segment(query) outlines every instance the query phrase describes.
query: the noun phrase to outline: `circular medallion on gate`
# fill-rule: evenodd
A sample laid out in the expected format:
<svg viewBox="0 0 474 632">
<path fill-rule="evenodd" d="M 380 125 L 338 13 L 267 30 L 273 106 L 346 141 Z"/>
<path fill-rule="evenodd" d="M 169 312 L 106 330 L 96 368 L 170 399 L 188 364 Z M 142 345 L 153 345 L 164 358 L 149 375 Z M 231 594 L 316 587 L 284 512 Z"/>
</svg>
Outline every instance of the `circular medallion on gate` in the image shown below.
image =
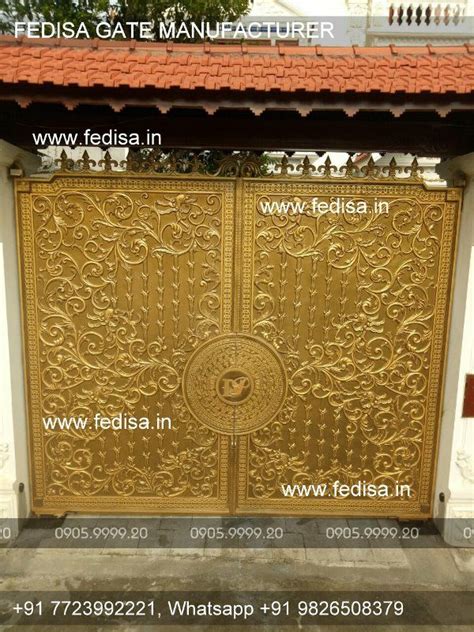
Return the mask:
<svg viewBox="0 0 474 632">
<path fill-rule="evenodd" d="M 209 340 L 196 349 L 187 363 L 183 377 L 183 394 L 188 408 L 196 419 L 213 430 L 225 434 L 245 434 L 258 429 L 270 422 L 280 410 L 286 396 L 287 382 L 285 370 L 282 361 L 271 345 L 257 337 L 245 334 L 226 334 Z"/>
</svg>

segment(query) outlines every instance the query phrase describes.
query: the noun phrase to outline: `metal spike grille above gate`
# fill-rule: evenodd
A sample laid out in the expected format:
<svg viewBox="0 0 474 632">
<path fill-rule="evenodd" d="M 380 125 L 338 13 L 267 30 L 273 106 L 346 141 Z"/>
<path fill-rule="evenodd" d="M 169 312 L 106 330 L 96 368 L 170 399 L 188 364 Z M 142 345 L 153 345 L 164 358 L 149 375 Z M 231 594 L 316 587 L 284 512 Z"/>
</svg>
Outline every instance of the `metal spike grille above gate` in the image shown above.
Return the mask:
<svg viewBox="0 0 474 632">
<path fill-rule="evenodd" d="M 63 161 L 63 170 L 51 175 L 17 180 L 20 264 L 22 280 L 34 512 L 59 514 L 69 511 L 168 513 L 331 514 L 425 517 L 430 516 L 460 190 L 452 189 L 427 190 L 416 169 L 378 168 L 371 164 L 359 171 L 351 163 L 339 174 L 328 164 L 316 170 L 306 161 L 291 175 L 287 157 L 268 175 L 257 158 L 228 156 L 212 176 L 195 160 L 181 171 L 171 159 L 165 169 L 148 164 L 137 170 L 115 170 L 107 159 L 104 171 L 93 171 L 85 159 L 79 172 Z M 170 417 L 172 424 L 144 429 L 95 428 L 93 416 Z M 327 203 L 335 198 L 367 202 L 367 213 L 312 212 L 312 199 Z M 333 482 L 351 485 L 359 483 L 389 490 L 390 497 L 344 497 L 331 493 Z M 45 418 L 87 418 L 85 429 L 47 429 Z M 304 211 L 294 215 L 264 213 L 265 203 L 296 202 Z M 291 495 L 292 485 L 328 485 L 319 498 L 309 486 L 306 496 Z M 411 496 L 396 497 L 396 485 L 409 485 Z M 388 202 L 387 213 L 375 213 L 375 200 Z"/>
</svg>

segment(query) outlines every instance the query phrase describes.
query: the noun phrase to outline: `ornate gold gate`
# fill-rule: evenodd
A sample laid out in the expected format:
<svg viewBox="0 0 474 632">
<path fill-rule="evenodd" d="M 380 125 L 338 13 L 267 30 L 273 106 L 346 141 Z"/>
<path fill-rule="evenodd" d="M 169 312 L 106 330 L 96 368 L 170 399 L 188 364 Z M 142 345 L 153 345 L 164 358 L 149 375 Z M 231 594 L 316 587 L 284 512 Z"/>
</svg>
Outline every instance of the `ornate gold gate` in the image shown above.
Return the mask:
<svg viewBox="0 0 474 632">
<path fill-rule="evenodd" d="M 451 189 L 428 190 L 422 182 L 416 162 L 409 168 L 347 165 L 337 172 L 329 163 L 316 169 L 307 159 L 295 168 L 286 157 L 272 169 L 252 156 L 227 156 L 212 174 L 198 159 L 155 156 L 118 166 L 107 157 L 99 172 L 87 157 L 77 165 L 63 159 L 58 173 L 17 180 L 20 263 L 22 275 L 34 512 L 55 514 L 71 511 L 171 513 L 334 514 L 422 517 L 430 516 L 460 190 Z M 352 488 L 349 496 L 341 493 L 341 484 Z"/>
</svg>

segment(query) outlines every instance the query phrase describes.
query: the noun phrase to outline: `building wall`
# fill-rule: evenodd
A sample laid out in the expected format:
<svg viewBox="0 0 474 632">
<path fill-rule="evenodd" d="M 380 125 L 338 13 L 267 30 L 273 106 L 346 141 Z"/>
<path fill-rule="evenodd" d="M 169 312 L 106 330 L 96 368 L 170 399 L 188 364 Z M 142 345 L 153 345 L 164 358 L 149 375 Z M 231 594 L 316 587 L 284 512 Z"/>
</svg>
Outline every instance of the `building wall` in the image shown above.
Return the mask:
<svg viewBox="0 0 474 632">
<path fill-rule="evenodd" d="M 400 0 L 396 3 L 391 0 L 325 0 L 318 2 L 311 0 L 255 0 L 249 16 L 290 16 L 295 17 L 322 16 L 337 18 L 336 25 L 337 41 L 329 43 L 336 45 L 386 45 L 391 44 L 412 46 L 417 45 L 436 44 L 455 45 L 474 41 L 474 0 L 461 0 L 457 2 L 433 2 L 423 0 L 413 3 L 408 0 Z M 449 16 L 448 23 L 432 21 L 426 25 L 426 19 L 438 9 L 443 17 Z M 422 11 L 422 19 L 419 25 L 412 19 L 407 19 L 409 8 L 416 10 L 419 6 Z M 400 25 L 394 19 L 390 25 L 389 16 L 391 8 L 400 19 Z M 460 11 L 460 20 L 452 20 L 457 11 Z"/>
<path fill-rule="evenodd" d="M 27 425 L 25 405 L 20 296 L 16 239 L 15 205 L 12 179 L 9 172 L 11 164 L 22 165 L 26 172 L 35 171 L 40 161 L 35 157 L 5 142 L 0 140 L 0 358 L 0 517 L 23 517 L 29 514 L 29 488 Z"/>
<path fill-rule="evenodd" d="M 435 517 L 446 522 L 440 523 L 445 531 L 445 539 L 452 544 L 461 546 L 466 543 L 462 533 L 462 522 L 455 519 L 474 518 L 474 423 L 472 418 L 462 418 L 466 374 L 474 374 L 474 171 L 474 153 L 449 162 L 440 166 L 439 170 L 442 176 L 455 183 L 461 178 L 466 182 L 459 234 L 447 363 L 444 403 L 439 448 L 435 503 Z"/>
</svg>

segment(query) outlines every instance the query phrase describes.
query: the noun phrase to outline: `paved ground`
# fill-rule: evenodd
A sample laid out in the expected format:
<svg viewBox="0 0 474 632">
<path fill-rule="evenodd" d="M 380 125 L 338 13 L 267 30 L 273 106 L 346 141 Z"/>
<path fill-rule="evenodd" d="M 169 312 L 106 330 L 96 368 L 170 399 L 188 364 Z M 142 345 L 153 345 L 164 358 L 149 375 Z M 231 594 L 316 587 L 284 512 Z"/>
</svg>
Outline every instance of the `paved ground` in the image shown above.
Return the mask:
<svg viewBox="0 0 474 632">
<path fill-rule="evenodd" d="M 88 591 L 110 590 L 125 591 L 156 590 L 248 591 L 269 591 L 270 595 L 279 590 L 303 590 L 318 591 L 357 590 L 396 591 L 400 590 L 455 591 L 474 590 L 474 554 L 472 549 L 425 548 L 417 549 L 356 549 L 343 547 L 338 549 L 307 549 L 303 548 L 271 550 L 199 549 L 104 549 L 100 550 L 14 549 L 0 550 L 0 592 L 16 590 Z M 326 630 L 330 631 L 389 630 L 396 632 L 403 630 L 464 630 L 468 627 L 431 625 L 425 626 L 304 626 L 295 624 L 282 628 L 286 630 Z M 84 630 L 172 630 L 191 629 L 183 626 L 120 626 L 86 627 L 77 625 L 73 632 Z M 281 626 L 192 626 L 193 631 L 228 629 L 236 632 L 255 629 L 276 631 Z M 6 625 L 3 630 L 48 630 L 61 628 Z"/>
</svg>

